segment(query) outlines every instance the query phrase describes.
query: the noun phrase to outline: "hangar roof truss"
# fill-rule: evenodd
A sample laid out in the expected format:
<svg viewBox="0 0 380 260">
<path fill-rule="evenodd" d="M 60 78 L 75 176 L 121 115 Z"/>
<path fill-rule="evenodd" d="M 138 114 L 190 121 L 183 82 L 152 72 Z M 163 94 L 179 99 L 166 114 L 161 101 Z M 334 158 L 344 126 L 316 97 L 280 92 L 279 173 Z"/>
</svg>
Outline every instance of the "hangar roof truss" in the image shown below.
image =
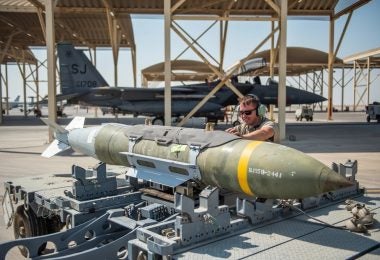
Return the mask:
<svg viewBox="0 0 380 260">
<path fill-rule="evenodd" d="M 135 44 L 131 16 L 135 14 L 149 14 L 164 15 L 164 1 L 158 0 L 59 0 L 55 8 L 55 27 L 56 41 L 71 41 L 75 46 L 102 47 L 119 47 L 134 48 Z M 45 20 L 44 9 L 44 0 L 0 0 L 0 50 L 4 50 L 9 40 L 11 40 L 11 46 L 23 49 L 34 46 L 45 46 L 44 27 Z M 172 15 L 173 19 L 183 18 L 192 16 L 201 19 L 235 19 L 239 20 L 259 19 L 278 19 L 279 8 L 275 0 L 190 0 L 172 0 Z M 339 0 L 288 0 L 288 16 L 322 16 L 335 19 L 365 4 L 371 0 L 357 0 L 352 4 L 344 6 L 345 1 Z M 110 29 L 109 14 L 116 23 L 116 29 L 119 33 L 118 43 L 112 42 Z M 228 11 L 228 17 L 225 16 Z"/>
</svg>

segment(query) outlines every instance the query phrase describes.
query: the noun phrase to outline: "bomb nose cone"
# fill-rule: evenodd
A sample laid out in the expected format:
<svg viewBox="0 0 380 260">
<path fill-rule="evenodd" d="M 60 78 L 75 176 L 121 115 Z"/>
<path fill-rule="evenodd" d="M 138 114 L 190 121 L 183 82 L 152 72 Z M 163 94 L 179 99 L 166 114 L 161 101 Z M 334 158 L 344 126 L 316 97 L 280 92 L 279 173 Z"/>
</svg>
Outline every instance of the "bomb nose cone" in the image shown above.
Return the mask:
<svg viewBox="0 0 380 260">
<path fill-rule="evenodd" d="M 327 167 L 323 167 L 321 171 L 320 180 L 321 190 L 322 188 L 323 192 L 327 192 L 347 187 L 354 185 L 353 183 L 348 180 L 344 177 L 332 170 Z"/>
</svg>

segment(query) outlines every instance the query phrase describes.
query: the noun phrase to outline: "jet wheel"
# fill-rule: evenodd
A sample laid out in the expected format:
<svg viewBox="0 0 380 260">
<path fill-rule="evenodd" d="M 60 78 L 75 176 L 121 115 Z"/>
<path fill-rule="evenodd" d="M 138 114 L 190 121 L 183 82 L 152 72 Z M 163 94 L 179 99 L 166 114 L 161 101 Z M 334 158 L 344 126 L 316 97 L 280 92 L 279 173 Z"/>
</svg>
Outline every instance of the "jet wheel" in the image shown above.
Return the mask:
<svg viewBox="0 0 380 260">
<path fill-rule="evenodd" d="M 152 121 L 152 124 L 155 125 L 164 125 L 164 119 L 160 117 L 156 117 L 158 118 L 154 118 Z"/>
</svg>

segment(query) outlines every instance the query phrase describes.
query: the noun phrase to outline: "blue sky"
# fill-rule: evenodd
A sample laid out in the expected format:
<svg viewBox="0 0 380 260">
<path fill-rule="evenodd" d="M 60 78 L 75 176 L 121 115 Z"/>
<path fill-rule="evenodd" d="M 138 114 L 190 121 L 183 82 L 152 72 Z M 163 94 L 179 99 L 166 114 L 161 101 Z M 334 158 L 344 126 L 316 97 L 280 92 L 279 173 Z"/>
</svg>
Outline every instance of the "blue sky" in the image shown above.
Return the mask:
<svg viewBox="0 0 380 260">
<path fill-rule="evenodd" d="M 380 22 L 380 0 L 374 0 L 354 13 L 337 57 L 342 58 L 360 52 L 380 47 L 380 31 L 377 26 Z M 141 85 L 141 76 L 140 71 L 144 68 L 164 60 L 163 18 L 157 17 L 149 18 L 140 15 L 133 19 L 134 34 L 137 47 L 137 85 Z M 224 68 L 228 67 L 248 54 L 270 33 L 270 22 L 230 22 L 225 57 Z M 287 46 L 295 46 L 313 48 L 328 52 L 328 44 L 329 22 L 320 20 L 288 20 Z M 121 50 L 119 57 L 119 86 L 133 86 L 131 58 L 130 50 Z M 114 85 L 112 54 L 110 50 L 98 50 L 97 55 L 97 67 L 110 85 Z M 219 58 L 219 27 L 217 24 L 206 34 L 199 41 L 201 45 L 217 59 Z M 16 65 L 8 66 L 10 87 L 10 98 L 15 98 L 18 93 L 22 95 L 22 81 Z M 178 23 L 190 34 L 195 38 L 213 22 L 207 21 L 194 21 L 190 22 L 182 21 Z M 172 58 L 176 57 L 187 45 L 172 31 Z M 380 81 L 378 78 L 371 87 L 371 102 L 380 100 Z M 335 44 L 337 44 L 347 16 L 343 16 L 335 23 Z M 346 104 L 352 103 L 352 86 L 347 86 L 345 93 Z M 35 53 L 38 59 L 44 60 L 46 56 L 46 51 L 36 49 Z M 334 104 L 340 104 L 340 91 L 337 87 L 334 91 Z M 192 51 L 188 50 L 181 58 L 199 59 Z M 47 95 L 46 84 L 41 83 L 41 95 Z M 375 70 L 371 73 L 374 79 L 380 70 Z M 46 75 L 41 70 L 39 78 L 46 79 Z M 34 94 L 27 89 L 27 97 Z M 267 49 L 270 45 L 266 45 L 261 50 Z"/>
</svg>

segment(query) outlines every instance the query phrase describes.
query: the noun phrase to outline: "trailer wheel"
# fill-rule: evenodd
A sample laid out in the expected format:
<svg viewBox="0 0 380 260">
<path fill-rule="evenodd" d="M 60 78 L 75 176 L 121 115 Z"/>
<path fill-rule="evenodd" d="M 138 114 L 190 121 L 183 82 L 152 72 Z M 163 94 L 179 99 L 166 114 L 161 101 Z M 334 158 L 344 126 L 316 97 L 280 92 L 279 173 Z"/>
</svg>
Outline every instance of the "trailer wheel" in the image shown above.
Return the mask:
<svg viewBox="0 0 380 260">
<path fill-rule="evenodd" d="M 31 237 L 35 236 L 39 236 L 48 234 L 46 222 L 45 218 L 38 218 L 35 214 L 31 209 L 25 210 L 23 205 L 17 207 L 15 214 L 13 229 L 14 229 L 14 235 L 15 239 L 19 239 Z M 24 246 L 19 246 L 19 250 L 24 257 L 28 257 L 28 251 Z M 46 248 L 47 243 L 45 242 L 40 246 L 38 250 L 38 254 L 41 255 L 43 250 Z"/>
<path fill-rule="evenodd" d="M 32 231 L 31 227 L 24 210 L 23 206 L 19 206 L 16 211 L 15 214 L 13 226 L 14 235 L 15 239 L 20 239 L 30 237 L 32 236 Z M 24 257 L 28 257 L 28 249 L 23 246 L 19 246 L 19 249 L 21 253 Z"/>
</svg>

